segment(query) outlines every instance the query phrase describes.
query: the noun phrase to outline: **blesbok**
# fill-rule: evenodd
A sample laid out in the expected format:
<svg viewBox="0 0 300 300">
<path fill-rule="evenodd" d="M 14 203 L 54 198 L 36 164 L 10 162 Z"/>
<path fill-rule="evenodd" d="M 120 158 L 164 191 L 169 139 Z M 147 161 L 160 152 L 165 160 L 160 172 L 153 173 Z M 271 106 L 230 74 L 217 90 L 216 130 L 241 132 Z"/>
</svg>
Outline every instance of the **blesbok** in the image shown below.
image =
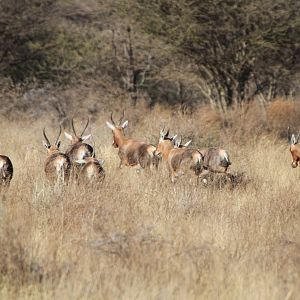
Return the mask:
<svg viewBox="0 0 300 300">
<path fill-rule="evenodd" d="M 226 150 L 220 148 L 210 147 L 208 148 L 198 149 L 203 156 L 204 160 L 203 165 L 204 169 L 206 169 L 212 172 L 219 173 L 226 173 L 231 163 L 229 156 Z M 184 148 L 189 146 L 192 141 L 193 140 L 189 140 L 187 143 L 183 144 L 181 142 L 181 137 L 175 140 L 175 147 L 180 148 Z"/>
<path fill-rule="evenodd" d="M 147 168 L 147 169 L 154 165 L 157 166 L 158 162 L 155 156 L 154 157 L 155 146 L 132 138 L 125 137 L 124 133 L 124 129 L 128 126 L 128 120 L 122 123 L 124 116 L 124 111 L 118 125 L 114 122 L 113 117 L 113 112 L 110 117 L 111 122 L 106 122 L 107 126 L 112 130 L 113 134 L 113 146 L 119 149 L 118 153 L 120 160 L 119 168 L 122 168 L 123 165 L 132 167 L 139 166 L 144 169 Z"/>
<path fill-rule="evenodd" d="M 295 134 L 290 135 L 292 134 L 290 132 L 290 127 L 288 127 L 288 138 L 290 146 L 290 150 L 292 157 L 292 164 L 291 164 L 293 168 L 296 168 L 298 166 L 300 159 L 300 145 L 299 143 L 300 131 L 296 138 Z"/>
<path fill-rule="evenodd" d="M 201 173 L 201 177 L 203 177 L 210 172 L 215 173 L 223 173 L 227 175 L 230 179 L 231 180 L 233 179 L 231 174 L 228 171 L 228 169 L 231 164 L 227 151 L 220 148 L 211 147 L 207 148 L 199 149 L 197 150 L 202 154 L 203 158 L 203 166 L 204 170 L 202 174 Z M 176 139 L 175 143 L 175 147 L 180 148 L 186 148 L 190 144 L 192 140 L 190 140 L 186 143 L 185 144 L 181 144 L 181 137 L 180 139 Z M 206 182 L 206 180 L 203 181 Z"/>
<path fill-rule="evenodd" d="M 83 135 L 87 128 L 89 124 L 89 118 L 81 134 L 77 135 L 74 124 L 74 120 L 73 117 L 71 121 L 71 125 L 73 132 L 73 134 L 68 134 L 70 133 L 64 132 L 64 133 L 67 139 L 68 139 L 72 142 L 71 143 L 66 151 L 66 156 L 67 154 L 72 164 L 74 164 L 76 160 L 81 160 L 85 158 L 86 157 L 92 157 L 94 151 L 92 146 L 83 142 L 85 141 L 91 137 L 91 134 L 84 136 Z"/>
<path fill-rule="evenodd" d="M 176 136 L 172 137 L 169 136 L 169 131 L 166 133 L 161 129 L 160 134 L 159 142 L 154 155 L 162 155 L 163 160 L 167 163 L 167 166 L 170 174 L 171 180 L 174 183 L 177 177 L 185 174 L 186 172 L 191 171 L 197 176 L 197 182 L 203 170 L 203 156 L 199 151 L 194 149 L 190 149 L 186 147 L 175 147 L 174 142 Z"/>
<path fill-rule="evenodd" d="M 99 160 L 93 157 L 86 157 L 82 160 L 78 160 L 75 162 L 81 166 L 80 172 L 79 170 L 80 178 L 80 179 L 85 181 L 96 182 L 96 181 L 101 182 L 104 180 L 105 176 L 105 171 L 103 167 L 104 162 L 103 160 Z"/>
<path fill-rule="evenodd" d="M 13 176 L 13 166 L 11 161 L 8 157 L 4 155 L 0 155 L 0 185 L 3 186 L 9 186 L 11 180 Z"/>
<path fill-rule="evenodd" d="M 60 127 L 59 133 L 54 144 L 52 145 L 46 135 L 45 128 L 43 130 L 43 134 L 45 141 L 43 141 L 44 145 L 47 150 L 47 155 L 44 167 L 44 169 L 46 176 L 49 180 L 55 180 L 63 183 L 69 179 L 71 164 L 69 157 L 65 154 L 60 152 L 59 148 L 61 143 L 59 139 L 62 131 L 61 126 Z"/>
</svg>

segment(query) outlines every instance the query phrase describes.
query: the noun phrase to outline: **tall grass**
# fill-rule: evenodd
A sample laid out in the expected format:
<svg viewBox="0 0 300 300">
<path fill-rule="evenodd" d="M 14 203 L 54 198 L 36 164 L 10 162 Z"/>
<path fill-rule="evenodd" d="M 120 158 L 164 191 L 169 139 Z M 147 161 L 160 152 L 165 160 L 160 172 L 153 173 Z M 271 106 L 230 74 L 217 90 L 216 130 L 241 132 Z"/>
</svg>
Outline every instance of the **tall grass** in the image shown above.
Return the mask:
<svg viewBox="0 0 300 300">
<path fill-rule="evenodd" d="M 258 130 L 256 123 L 250 126 L 252 118 L 237 120 L 222 131 L 218 126 L 224 122 L 208 110 L 199 110 L 191 116 L 157 107 L 150 111 L 143 108 L 126 112 L 129 119 L 129 134 L 156 143 L 160 125 L 168 125 L 175 132 L 194 139 L 194 145 L 219 145 L 230 151 L 233 172 L 244 172 L 245 179 L 233 189 L 226 185 L 222 187 L 212 184 L 207 187 L 197 185 L 188 178 L 181 178 L 176 185 L 171 184 L 166 169 L 163 165 L 158 170 L 148 174 L 127 168 L 119 169 L 117 152 L 112 146 L 111 131 L 105 127 L 106 114 L 100 114 L 92 128 L 96 144 L 96 154 L 105 160 L 106 178 L 103 184 L 88 186 L 78 186 L 71 184 L 63 188 L 54 188 L 48 185 L 43 173 L 44 150 L 41 143 L 44 120 L 31 123 L 24 121 L 11 123 L 1 120 L 1 153 L 9 155 L 13 161 L 15 173 L 10 189 L 1 192 L 0 215 L 0 299 L 209 299 L 296 299 L 300 297 L 300 223 L 299 170 L 291 168 L 287 143 L 277 138 L 275 132 L 264 133 L 257 136 Z M 49 134 L 56 134 L 57 128 L 50 125 L 50 118 L 46 123 Z M 68 143 L 63 139 L 63 148 Z"/>
</svg>

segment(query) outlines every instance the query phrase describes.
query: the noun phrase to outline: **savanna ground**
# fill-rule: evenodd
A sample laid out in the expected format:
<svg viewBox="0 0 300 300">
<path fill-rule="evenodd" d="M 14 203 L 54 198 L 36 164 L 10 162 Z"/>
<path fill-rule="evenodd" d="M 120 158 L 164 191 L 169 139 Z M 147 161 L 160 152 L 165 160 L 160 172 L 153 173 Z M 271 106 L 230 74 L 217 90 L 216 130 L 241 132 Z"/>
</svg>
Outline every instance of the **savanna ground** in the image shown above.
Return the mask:
<svg viewBox="0 0 300 300">
<path fill-rule="evenodd" d="M 291 168 L 291 160 L 286 139 L 281 136 L 288 123 L 299 125 L 299 107 L 293 102 L 274 101 L 267 111 L 267 123 L 260 118 L 259 104 L 253 104 L 249 110 L 235 112 L 225 121 L 208 108 L 197 109 L 192 115 L 157 106 L 150 110 L 141 105 L 134 109 L 127 109 L 126 116 L 129 120 L 128 134 L 157 144 L 160 126 L 166 125 L 171 131 L 193 139 L 193 146 L 221 146 L 229 151 L 232 162 L 232 171 L 244 175 L 235 188 L 212 183 L 206 187 L 182 177 L 175 185 L 171 184 L 164 166 L 149 174 L 126 168 L 119 170 L 117 151 L 113 148 L 111 131 L 104 125 L 110 111 L 99 113 L 91 127 L 95 142 L 97 157 L 105 159 L 106 178 L 104 184 L 88 186 L 78 186 L 71 184 L 63 189 L 53 188 L 46 182 L 43 171 L 43 164 L 46 154 L 41 142 L 42 128 L 46 124 L 49 137 L 53 139 L 58 130 L 51 118 L 34 122 L 1 120 L 1 152 L 10 156 L 14 165 L 15 173 L 10 189 L 2 193 L 0 205 L 0 299 L 7 299 L 296 299 L 300 297 L 300 203 L 299 190 L 300 170 Z M 62 149 L 66 147 L 68 141 L 62 137 Z"/>
</svg>

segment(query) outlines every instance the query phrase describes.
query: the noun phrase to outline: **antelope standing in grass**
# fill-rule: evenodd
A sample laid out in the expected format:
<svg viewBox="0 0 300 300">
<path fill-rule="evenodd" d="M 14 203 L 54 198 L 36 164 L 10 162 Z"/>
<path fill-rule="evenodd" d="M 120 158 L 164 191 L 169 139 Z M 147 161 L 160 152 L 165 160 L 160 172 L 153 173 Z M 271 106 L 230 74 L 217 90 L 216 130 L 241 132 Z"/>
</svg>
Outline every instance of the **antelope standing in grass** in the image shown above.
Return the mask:
<svg viewBox="0 0 300 300">
<path fill-rule="evenodd" d="M 199 149 L 199 151 L 203 157 L 203 166 L 204 170 L 201 176 L 203 176 L 202 177 L 210 172 L 215 173 L 223 173 L 227 175 L 232 181 L 232 176 L 228 171 L 229 166 L 231 165 L 231 160 L 230 162 L 229 156 L 226 150 L 219 148 L 209 147 L 211 148 L 207 148 Z M 186 148 L 191 142 L 191 140 L 189 141 L 185 144 L 181 144 L 181 138 L 176 140 L 175 145 L 178 148 Z"/>
<path fill-rule="evenodd" d="M 298 166 L 300 159 L 300 144 L 298 143 L 299 141 L 300 133 L 299 133 L 296 138 L 295 134 L 292 134 L 291 136 L 290 129 L 288 126 L 288 138 L 290 146 L 290 150 L 292 157 L 292 164 L 291 164 L 293 168 L 296 168 Z"/>
<path fill-rule="evenodd" d="M 83 135 L 87 128 L 89 124 L 89 118 L 81 134 L 77 135 L 74 125 L 74 119 L 72 118 L 71 124 L 72 126 L 73 134 L 68 134 L 70 133 L 64 132 L 64 133 L 67 139 L 68 139 L 72 142 L 66 151 L 66 152 L 72 164 L 74 164 L 76 160 L 81 160 L 85 158 L 86 157 L 92 157 L 94 152 L 93 148 L 90 144 L 84 143 L 84 141 L 90 138 L 91 134 L 84 136 Z"/>
<path fill-rule="evenodd" d="M 13 166 L 11 161 L 8 156 L 0 155 L 0 185 L 3 186 L 9 186 L 11 180 L 13 176 Z"/>
<path fill-rule="evenodd" d="M 166 133 L 161 129 L 159 142 L 156 150 L 154 155 L 162 155 L 163 160 L 167 163 L 167 166 L 170 174 L 171 180 L 174 183 L 177 177 L 185 174 L 186 172 L 191 171 L 197 176 L 197 181 L 203 169 L 203 156 L 198 150 L 190 149 L 186 147 L 174 147 L 174 143 L 175 137 L 169 137 L 169 131 Z"/>
<path fill-rule="evenodd" d="M 85 157 L 84 159 L 75 161 L 81 166 L 80 174 L 82 179 L 86 181 L 94 182 L 99 181 L 97 182 L 101 182 L 104 180 L 105 176 L 105 172 L 103 168 L 104 161 L 103 160 L 99 160 L 93 157 Z"/>
<path fill-rule="evenodd" d="M 113 146 L 119 149 L 118 153 L 120 160 L 119 168 L 122 168 L 123 165 L 132 167 L 139 166 L 144 169 L 145 168 L 149 168 L 153 165 L 157 166 L 157 162 L 154 152 L 156 148 L 152 145 L 147 143 L 136 140 L 132 138 L 125 137 L 124 133 L 124 129 L 128 126 L 128 120 L 122 123 L 124 116 L 124 111 L 123 115 L 120 120 L 118 125 L 114 122 L 113 117 L 113 113 L 111 113 L 111 122 L 106 122 L 107 126 L 112 130 L 113 134 Z"/>
<path fill-rule="evenodd" d="M 43 141 L 45 147 L 46 147 L 48 154 L 45 162 L 44 169 L 46 176 L 49 180 L 55 180 L 63 183 L 69 179 L 71 163 L 69 157 L 65 154 L 64 154 L 59 151 L 60 143 L 59 139 L 61 134 L 62 130 L 60 126 L 59 134 L 54 144 L 52 145 L 46 135 L 45 128 L 43 130 L 43 134 L 45 141 Z"/>
</svg>

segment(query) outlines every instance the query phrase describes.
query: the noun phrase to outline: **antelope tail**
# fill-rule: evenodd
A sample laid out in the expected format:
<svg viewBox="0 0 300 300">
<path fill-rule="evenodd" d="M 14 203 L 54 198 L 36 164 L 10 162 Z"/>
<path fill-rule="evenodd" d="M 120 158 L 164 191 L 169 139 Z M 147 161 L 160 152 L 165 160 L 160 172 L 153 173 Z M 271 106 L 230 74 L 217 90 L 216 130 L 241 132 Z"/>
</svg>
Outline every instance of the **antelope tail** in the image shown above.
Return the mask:
<svg viewBox="0 0 300 300">
<path fill-rule="evenodd" d="M 197 160 L 195 165 L 194 167 L 195 175 L 199 176 L 201 174 L 202 170 L 202 157 L 200 153 L 199 154 L 197 157 Z"/>
</svg>

